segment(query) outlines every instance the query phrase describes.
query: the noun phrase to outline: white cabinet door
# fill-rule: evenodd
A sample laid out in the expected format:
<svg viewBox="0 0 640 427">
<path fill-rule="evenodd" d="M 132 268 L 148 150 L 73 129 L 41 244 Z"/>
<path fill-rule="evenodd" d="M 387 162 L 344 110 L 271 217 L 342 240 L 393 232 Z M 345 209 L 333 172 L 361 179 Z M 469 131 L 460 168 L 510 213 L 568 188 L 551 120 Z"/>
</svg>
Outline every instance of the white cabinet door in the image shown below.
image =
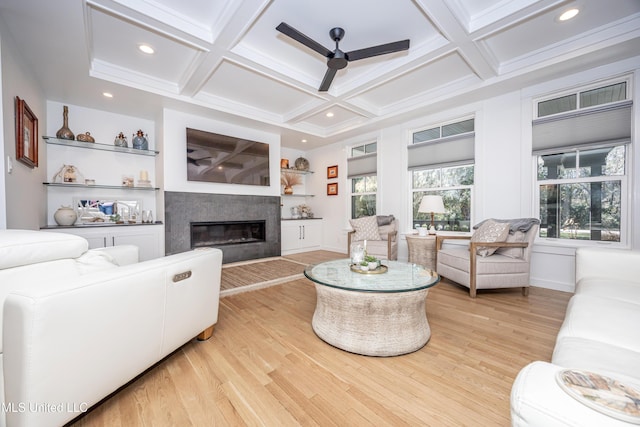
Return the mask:
<svg viewBox="0 0 640 427">
<path fill-rule="evenodd" d="M 321 246 L 322 238 L 322 225 L 321 221 L 317 220 L 307 220 L 302 226 L 302 248 L 317 248 Z"/>
<path fill-rule="evenodd" d="M 320 248 L 322 240 L 322 220 L 288 220 L 281 223 L 281 254 L 287 254 L 312 250 Z"/>
<path fill-rule="evenodd" d="M 281 227 L 281 253 L 299 249 L 300 242 L 302 234 L 302 230 L 300 224 L 299 226 L 299 221 L 283 221 Z"/>
<path fill-rule="evenodd" d="M 100 248 L 128 244 L 138 246 L 139 250 L 139 260 L 143 261 L 164 256 L 164 226 L 162 224 L 146 225 L 110 226 L 82 227 L 51 229 L 45 231 L 51 231 L 74 234 L 87 239 L 90 249 Z"/>
<path fill-rule="evenodd" d="M 118 233 L 113 235 L 112 241 L 113 245 L 124 245 L 129 244 L 138 246 L 139 250 L 139 260 L 144 261 L 160 257 L 164 255 L 163 245 L 161 245 L 163 226 L 146 225 L 134 228 L 130 226 Z"/>
</svg>

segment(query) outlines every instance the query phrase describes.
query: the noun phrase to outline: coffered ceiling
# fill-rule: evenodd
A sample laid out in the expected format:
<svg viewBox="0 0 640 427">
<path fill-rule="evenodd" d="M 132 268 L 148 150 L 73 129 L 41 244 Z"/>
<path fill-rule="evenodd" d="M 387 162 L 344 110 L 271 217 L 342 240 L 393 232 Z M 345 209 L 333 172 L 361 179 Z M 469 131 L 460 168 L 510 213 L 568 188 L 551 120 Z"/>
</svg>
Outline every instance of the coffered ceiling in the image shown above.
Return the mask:
<svg viewBox="0 0 640 427">
<path fill-rule="evenodd" d="M 222 120 L 281 133 L 283 146 L 306 150 L 458 103 L 469 102 L 489 90 L 498 93 L 603 63 L 640 55 L 640 0 L 578 0 L 574 1 L 492 0 L 236 0 L 3 0 L 0 4 L 1 19 L 50 100 L 157 119 L 161 107 L 175 108 Z M 345 52 L 410 38 L 409 50 L 351 62 L 337 73 L 328 92 L 317 91 L 327 69 L 326 58 L 274 29 L 283 21 L 331 50 L 336 47 L 328 32 L 335 26 L 346 30 L 339 48 Z M 580 13 L 573 19 L 562 23 L 557 17 L 570 7 L 579 7 Z M 137 50 L 142 43 L 154 48 L 152 56 Z M 114 94 L 110 100 L 101 96 L 104 91 Z"/>
</svg>

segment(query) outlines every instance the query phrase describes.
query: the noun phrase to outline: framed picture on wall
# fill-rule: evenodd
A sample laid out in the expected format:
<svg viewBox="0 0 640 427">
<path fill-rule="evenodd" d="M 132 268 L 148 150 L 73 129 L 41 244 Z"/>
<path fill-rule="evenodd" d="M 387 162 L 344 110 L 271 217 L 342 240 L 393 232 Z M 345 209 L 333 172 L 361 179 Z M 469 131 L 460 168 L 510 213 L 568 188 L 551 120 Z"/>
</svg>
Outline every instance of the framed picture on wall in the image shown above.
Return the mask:
<svg viewBox="0 0 640 427">
<path fill-rule="evenodd" d="M 335 165 L 327 168 L 327 179 L 333 179 L 338 177 L 338 167 L 339 166 Z"/>
<path fill-rule="evenodd" d="M 328 184 L 327 185 L 327 195 L 338 195 L 338 183 L 330 183 Z"/>
<path fill-rule="evenodd" d="M 16 159 L 33 168 L 38 166 L 38 120 L 25 101 L 16 96 L 15 101 L 15 106 L 16 112 L 15 116 L 16 126 L 15 130 L 16 138 Z"/>
</svg>

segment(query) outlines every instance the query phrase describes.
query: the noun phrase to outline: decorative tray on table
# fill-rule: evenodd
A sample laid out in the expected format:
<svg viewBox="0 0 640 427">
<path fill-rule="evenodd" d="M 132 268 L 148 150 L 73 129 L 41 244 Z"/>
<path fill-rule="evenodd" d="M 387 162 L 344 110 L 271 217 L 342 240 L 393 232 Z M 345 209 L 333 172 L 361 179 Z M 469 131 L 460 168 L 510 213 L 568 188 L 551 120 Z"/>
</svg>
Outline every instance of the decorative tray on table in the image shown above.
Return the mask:
<svg viewBox="0 0 640 427">
<path fill-rule="evenodd" d="M 380 265 L 376 268 L 372 270 L 370 269 L 366 270 L 362 270 L 359 265 L 355 264 L 351 264 L 350 267 L 351 271 L 356 272 L 362 274 L 379 274 L 384 273 L 388 271 L 388 267 L 384 265 Z"/>
</svg>

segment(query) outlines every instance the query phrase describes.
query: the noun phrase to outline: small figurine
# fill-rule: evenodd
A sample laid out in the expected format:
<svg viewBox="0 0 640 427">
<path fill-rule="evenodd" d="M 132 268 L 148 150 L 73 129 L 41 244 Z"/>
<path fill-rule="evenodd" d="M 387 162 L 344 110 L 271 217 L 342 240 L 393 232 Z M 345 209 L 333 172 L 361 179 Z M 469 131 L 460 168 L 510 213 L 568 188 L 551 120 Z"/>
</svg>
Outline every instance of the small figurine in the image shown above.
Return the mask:
<svg viewBox="0 0 640 427">
<path fill-rule="evenodd" d="M 147 139 L 142 130 L 138 130 L 136 135 L 134 137 L 133 135 L 132 144 L 133 148 L 143 150 L 148 150 L 148 143 Z"/>
<path fill-rule="evenodd" d="M 128 147 L 126 136 L 124 136 L 123 132 L 120 132 L 116 138 L 115 137 L 114 144 L 115 146 L 124 147 Z"/>
<path fill-rule="evenodd" d="M 82 142 L 86 142 L 95 143 L 95 139 L 90 135 L 90 132 L 86 132 L 83 134 L 78 134 L 76 138 L 76 140 Z"/>
</svg>

